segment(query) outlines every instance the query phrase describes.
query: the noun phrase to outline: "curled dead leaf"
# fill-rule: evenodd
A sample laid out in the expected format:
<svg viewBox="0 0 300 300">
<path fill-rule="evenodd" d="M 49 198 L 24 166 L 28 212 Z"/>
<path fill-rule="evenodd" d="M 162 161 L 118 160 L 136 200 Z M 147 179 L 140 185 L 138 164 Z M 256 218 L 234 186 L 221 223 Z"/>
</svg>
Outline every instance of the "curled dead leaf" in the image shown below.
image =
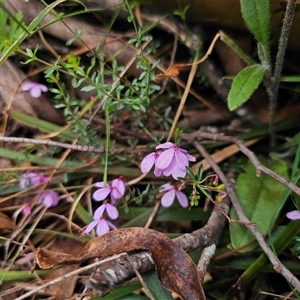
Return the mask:
<svg viewBox="0 0 300 300">
<path fill-rule="evenodd" d="M 185 64 L 173 64 L 168 68 L 164 74 L 157 74 L 156 77 L 156 81 L 160 81 L 169 77 L 174 77 L 178 75 L 179 75 L 181 69 L 187 65 Z M 189 63 L 187 66 L 190 65 Z"/>
<path fill-rule="evenodd" d="M 150 229 L 134 227 L 116 230 L 110 232 L 102 236 L 93 239 L 76 255 L 55 252 L 44 248 L 38 248 L 36 252 L 36 260 L 38 265 L 43 269 L 48 269 L 60 264 L 69 264 L 80 263 L 89 259 L 103 257 L 128 251 L 140 249 L 144 249 L 150 251 L 154 260 L 159 278 L 163 286 L 167 289 L 177 293 L 182 299 L 193 300 L 203 300 L 205 297 L 195 265 L 191 259 L 184 250 L 168 237 L 161 233 Z"/>
<path fill-rule="evenodd" d="M 167 78 L 172 77 L 179 75 L 180 70 L 184 67 L 186 67 L 200 64 L 202 62 L 207 59 L 207 58 L 211 53 L 216 42 L 217 41 L 221 34 L 219 33 L 217 33 L 214 38 L 209 48 L 204 56 L 199 60 L 197 62 L 184 64 L 174 64 L 169 67 L 166 71 L 165 73 L 156 75 L 156 81 L 160 81 Z"/>
</svg>

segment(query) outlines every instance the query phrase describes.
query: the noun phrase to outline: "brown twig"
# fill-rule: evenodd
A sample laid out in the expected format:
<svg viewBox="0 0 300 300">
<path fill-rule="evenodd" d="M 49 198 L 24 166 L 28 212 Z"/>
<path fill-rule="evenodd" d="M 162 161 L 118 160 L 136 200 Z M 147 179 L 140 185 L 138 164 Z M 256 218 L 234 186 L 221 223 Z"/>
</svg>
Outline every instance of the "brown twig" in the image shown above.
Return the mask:
<svg viewBox="0 0 300 300">
<path fill-rule="evenodd" d="M 26 138 L 12 137 L 6 137 L 0 136 L 0 141 L 14 143 L 34 144 L 39 145 L 53 146 L 77 151 L 95 153 L 104 153 L 106 148 L 102 147 L 97 148 L 95 147 L 82 145 L 72 144 L 63 143 L 50 140 L 42 140 Z M 131 154 L 141 154 L 146 153 L 151 151 L 151 149 L 147 148 L 139 149 L 121 148 L 119 149 L 111 149 L 109 150 L 110 154 L 124 154 L 128 153 Z"/>
</svg>

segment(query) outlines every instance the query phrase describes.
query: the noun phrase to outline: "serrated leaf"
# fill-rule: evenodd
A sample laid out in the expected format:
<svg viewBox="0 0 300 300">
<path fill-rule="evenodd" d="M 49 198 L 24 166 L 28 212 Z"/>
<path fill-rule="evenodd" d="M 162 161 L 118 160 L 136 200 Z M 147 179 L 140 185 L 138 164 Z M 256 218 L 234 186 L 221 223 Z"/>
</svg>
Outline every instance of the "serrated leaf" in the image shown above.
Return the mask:
<svg viewBox="0 0 300 300">
<path fill-rule="evenodd" d="M 257 178 L 255 168 L 249 160 L 245 168 L 245 173 L 240 174 L 237 181 L 236 192 L 237 195 L 243 210 L 245 214 L 251 222 L 255 223 L 256 228 L 262 233 L 265 233 L 269 230 L 270 222 L 273 222 L 273 219 L 282 198 L 282 195 L 286 192 L 287 188 L 276 180 L 264 174 Z M 234 249 L 238 248 L 254 240 L 254 238 L 250 231 L 243 225 L 232 222 L 230 225 L 231 242 Z M 286 164 L 280 160 L 276 160 L 271 163 L 270 168 L 274 171 L 288 179 L 288 169 Z M 245 252 L 253 250 L 256 246 L 255 243 L 240 251 Z M 231 218 L 237 220 L 236 212 L 232 209 L 230 214 Z M 267 162 L 261 159 L 262 163 L 267 164 Z"/>
<path fill-rule="evenodd" d="M 269 43 L 268 42 L 270 23 L 270 9 L 269 0 L 240 0 L 241 10 L 243 18 L 247 26 L 259 43 L 261 43 L 268 53 L 268 47 Z"/>
<path fill-rule="evenodd" d="M 264 68 L 260 65 L 256 64 L 256 65 L 249 66 L 245 68 L 234 77 L 233 81 L 228 97 L 228 106 L 231 111 L 235 110 L 247 101 L 258 87 L 261 82 L 263 78 L 264 72 Z"/>
</svg>

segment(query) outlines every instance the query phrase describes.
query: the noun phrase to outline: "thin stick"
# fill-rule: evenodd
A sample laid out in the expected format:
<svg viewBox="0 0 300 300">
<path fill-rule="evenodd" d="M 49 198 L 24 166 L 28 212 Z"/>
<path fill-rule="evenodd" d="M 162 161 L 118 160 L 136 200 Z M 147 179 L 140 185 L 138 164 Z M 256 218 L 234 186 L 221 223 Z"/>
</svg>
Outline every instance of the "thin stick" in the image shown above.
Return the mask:
<svg viewBox="0 0 300 300">
<path fill-rule="evenodd" d="M 53 146 L 77 151 L 95 153 L 104 153 L 106 148 L 102 147 L 97 148 L 95 147 L 82 145 L 63 143 L 50 140 L 31 139 L 29 138 L 10 137 L 0 136 L 0 141 L 14 143 L 18 143 L 31 144 L 42 145 Z M 119 149 L 111 149 L 109 150 L 110 154 L 134 153 L 138 154 L 148 152 L 152 149 L 147 148 L 143 149 L 125 149 L 121 148 Z"/>
</svg>

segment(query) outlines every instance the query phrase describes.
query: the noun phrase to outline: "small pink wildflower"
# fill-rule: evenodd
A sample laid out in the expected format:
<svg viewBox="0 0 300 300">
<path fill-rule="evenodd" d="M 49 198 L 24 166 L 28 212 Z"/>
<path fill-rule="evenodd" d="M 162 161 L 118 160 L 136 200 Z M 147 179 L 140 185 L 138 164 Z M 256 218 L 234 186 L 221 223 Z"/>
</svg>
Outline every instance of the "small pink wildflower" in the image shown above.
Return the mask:
<svg viewBox="0 0 300 300">
<path fill-rule="evenodd" d="M 187 196 L 180 190 L 184 188 L 184 185 L 175 186 L 168 183 L 163 185 L 162 185 L 159 191 L 160 192 L 167 192 L 162 196 L 161 201 L 161 203 L 163 207 L 168 207 L 172 205 L 176 196 L 180 205 L 185 208 L 188 207 L 189 204 Z"/>
<path fill-rule="evenodd" d="M 45 173 L 41 172 L 40 173 L 30 172 L 26 172 L 26 173 L 22 175 L 22 178 L 19 183 L 20 188 L 24 189 L 29 187 L 30 186 L 35 186 L 47 181 L 48 179 L 47 177 L 43 175 Z"/>
<path fill-rule="evenodd" d="M 295 211 L 288 212 L 286 215 L 286 217 L 292 220 L 300 220 L 300 211 L 298 210 L 293 210 Z"/>
<path fill-rule="evenodd" d="M 104 202 L 94 213 L 94 218 L 97 219 L 98 219 L 103 215 L 104 211 L 106 211 L 108 215 L 111 219 L 117 219 L 119 215 L 117 208 L 113 205 L 108 202 L 109 201 L 104 201 Z"/>
<path fill-rule="evenodd" d="M 95 186 L 99 188 L 98 190 L 93 193 L 93 199 L 96 201 L 101 201 L 106 199 L 109 194 L 110 194 L 111 198 L 111 204 L 115 204 L 118 199 L 122 198 L 125 193 L 125 184 L 122 176 L 118 178 L 113 180 L 112 181 L 111 185 L 107 183 L 104 187 L 104 182 L 99 182 L 95 183 Z"/>
<path fill-rule="evenodd" d="M 51 190 L 45 190 L 47 191 L 43 191 L 39 196 L 37 202 L 39 203 L 43 203 L 44 206 L 48 208 L 57 206 L 59 201 L 59 196 L 55 191 Z"/>
<path fill-rule="evenodd" d="M 178 147 L 178 145 L 170 142 L 166 142 L 157 146 L 158 151 L 151 153 L 144 158 L 141 164 L 141 172 L 145 173 L 149 172 L 153 165 L 155 165 L 154 175 L 158 177 L 162 175 L 167 176 L 172 175 L 173 179 L 178 179 L 178 177 L 185 177 L 186 173 L 186 169 L 189 165 L 189 161 L 196 161 L 195 157 L 194 157 L 187 153 L 187 151 L 183 149 Z"/>
<path fill-rule="evenodd" d="M 110 228 L 114 230 L 115 229 L 117 229 L 117 227 L 109 221 L 107 220 L 102 216 L 98 218 L 95 217 L 95 214 L 94 217 L 94 221 L 91 222 L 86 228 L 83 233 L 86 234 L 88 234 L 93 228 L 97 226 L 96 231 L 98 236 L 100 236 L 108 232 L 109 232 Z"/>
<path fill-rule="evenodd" d="M 21 90 L 24 91 L 29 91 L 29 93 L 32 97 L 36 98 L 40 97 L 42 92 L 47 92 L 48 90 L 47 86 L 46 86 L 43 84 L 42 84 L 35 82 L 28 81 L 24 81 L 21 85 Z"/>
</svg>

